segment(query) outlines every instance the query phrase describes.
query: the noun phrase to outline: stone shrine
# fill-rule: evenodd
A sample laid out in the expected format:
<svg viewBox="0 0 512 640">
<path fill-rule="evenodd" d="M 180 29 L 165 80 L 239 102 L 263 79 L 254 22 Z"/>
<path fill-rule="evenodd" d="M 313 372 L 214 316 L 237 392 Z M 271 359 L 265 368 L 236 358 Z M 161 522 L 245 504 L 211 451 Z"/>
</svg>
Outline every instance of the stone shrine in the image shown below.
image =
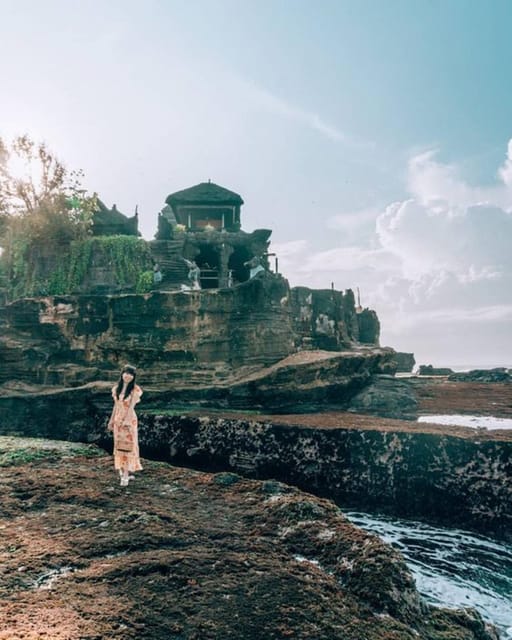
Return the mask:
<svg viewBox="0 0 512 640">
<path fill-rule="evenodd" d="M 249 261 L 258 260 L 264 269 L 269 269 L 267 252 L 271 230 L 260 229 L 248 234 L 241 230 L 241 208 L 243 201 L 240 195 L 209 181 L 171 194 L 166 199 L 166 205 L 159 214 L 156 238 L 151 244 L 151 252 L 162 273 L 162 281 L 159 288 L 165 290 L 193 285 L 189 275 L 192 266 L 198 269 L 197 279 L 201 289 L 213 289 L 230 287 L 248 280 L 250 276 Z"/>
</svg>

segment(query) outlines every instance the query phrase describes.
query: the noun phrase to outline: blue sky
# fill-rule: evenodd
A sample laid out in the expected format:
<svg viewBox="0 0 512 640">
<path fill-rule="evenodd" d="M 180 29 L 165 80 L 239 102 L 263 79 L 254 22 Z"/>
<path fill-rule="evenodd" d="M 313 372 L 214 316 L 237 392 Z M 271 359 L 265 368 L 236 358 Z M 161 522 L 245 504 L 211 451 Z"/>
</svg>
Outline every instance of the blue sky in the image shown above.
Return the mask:
<svg viewBox="0 0 512 640">
<path fill-rule="evenodd" d="M 128 214 L 138 204 L 143 235 L 153 237 L 157 214 L 169 193 L 209 179 L 241 194 L 245 201 L 242 220 L 244 229 L 270 228 L 282 270 L 293 285 L 361 289 L 363 304 L 376 309 L 382 322 L 382 343 L 415 353 L 420 363 L 512 366 L 512 261 L 508 247 L 512 232 L 512 112 L 512 93 L 510 89 L 512 2 L 496 0 L 350 0 L 224 0 L 152 1 L 0 0 L 0 135 L 7 137 L 26 132 L 47 142 L 68 166 L 85 170 L 87 187 Z"/>
</svg>

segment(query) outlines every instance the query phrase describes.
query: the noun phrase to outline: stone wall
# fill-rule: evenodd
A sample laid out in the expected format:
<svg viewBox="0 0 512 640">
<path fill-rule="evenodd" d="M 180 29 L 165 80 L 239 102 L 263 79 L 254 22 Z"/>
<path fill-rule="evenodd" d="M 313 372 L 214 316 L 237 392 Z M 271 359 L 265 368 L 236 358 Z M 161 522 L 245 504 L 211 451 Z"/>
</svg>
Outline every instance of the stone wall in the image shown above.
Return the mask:
<svg viewBox="0 0 512 640">
<path fill-rule="evenodd" d="M 366 344 L 379 344 L 380 330 L 380 324 L 376 311 L 365 308 L 357 314 L 359 342 Z"/>
</svg>

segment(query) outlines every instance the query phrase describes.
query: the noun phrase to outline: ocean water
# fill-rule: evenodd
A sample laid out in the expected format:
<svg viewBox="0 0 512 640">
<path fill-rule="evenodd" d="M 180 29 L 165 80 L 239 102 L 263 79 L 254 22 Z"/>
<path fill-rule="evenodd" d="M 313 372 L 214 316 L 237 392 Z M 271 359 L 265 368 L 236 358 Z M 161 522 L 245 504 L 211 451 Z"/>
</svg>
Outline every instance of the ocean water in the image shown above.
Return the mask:
<svg viewBox="0 0 512 640">
<path fill-rule="evenodd" d="M 491 416 L 459 415 L 454 414 L 452 415 L 438 414 L 440 415 L 428 415 L 419 417 L 417 422 L 424 423 L 446 425 L 464 426 L 473 428 L 490 430 L 501 429 L 512 429 L 512 419 L 506 418 L 498 418 Z"/>
<path fill-rule="evenodd" d="M 343 512 L 353 523 L 365 530 L 375 534 L 401 552 L 414 576 L 418 590 L 429 604 L 451 608 L 472 607 L 479 611 L 483 618 L 497 627 L 503 640 L 512 640 L 512 545 L 500 542 L 462 530 L 440 528 L 422 523 L 357 512 Z"/>
</svg>

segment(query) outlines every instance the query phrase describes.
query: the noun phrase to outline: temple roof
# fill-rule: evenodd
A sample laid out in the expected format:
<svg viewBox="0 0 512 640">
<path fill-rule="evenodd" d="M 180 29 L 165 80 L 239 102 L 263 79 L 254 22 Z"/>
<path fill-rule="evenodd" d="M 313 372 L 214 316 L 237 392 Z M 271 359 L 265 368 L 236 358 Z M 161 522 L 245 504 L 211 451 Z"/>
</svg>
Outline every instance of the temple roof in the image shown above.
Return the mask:
<svg viewBox="0 0 512 640">
<path fill-rule="evenodd" d="M 211 182 L 203 182 L 191 187 L 171 194 L 166 198 L 165 202 L 171 206 L 191 204 L 218 205 L 243 205 L 243 200 L 240 195 L 216 184 Z"/>
<path fill-rule="evenodd" d="M 113 204 L 111 209 L 108 208 L 103 201 L 97 198 L 97 208 L 94 213 L 94 217 L 101 220 L 105 222 L 114 223 L 121 223 L 126 222 L 129 218 L 118 210 L 116 205 Z"/>
<path fill-rule="evenodd" d="M 120 212 L 114 204 L 110 210 L 98 197 L 97 202 L 97 208 L 93 214 L 93 235 L 138 235 L 138 218 L 137 213 L 132 217 L 128 217 Z"/>
</svg>

